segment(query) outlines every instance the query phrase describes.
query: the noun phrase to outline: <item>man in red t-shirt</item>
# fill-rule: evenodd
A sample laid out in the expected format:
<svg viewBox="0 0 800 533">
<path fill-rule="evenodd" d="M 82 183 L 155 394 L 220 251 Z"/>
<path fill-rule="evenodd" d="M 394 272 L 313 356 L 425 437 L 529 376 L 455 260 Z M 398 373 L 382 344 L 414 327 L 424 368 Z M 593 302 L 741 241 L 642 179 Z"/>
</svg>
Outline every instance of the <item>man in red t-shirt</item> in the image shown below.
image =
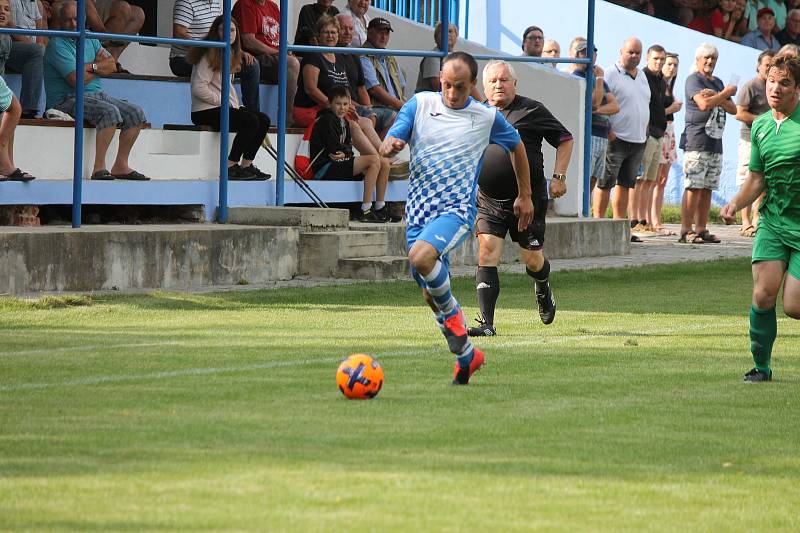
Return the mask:
<svg viewBox="0 0 800 533">
<path fill-rule="evenodd" d="M 278 83 L 279 67 L 280 11 L 278 5 L 272 0 L 239 0 L 233 8 L 232 13 L 237 22 L 242 39 L 242 48 L 252 54 L 258 59 L 261 67 L 261 79 L 268 84 L 274 84 Z M 300 64 L 296 57 L 292 55 L 287 56 L 286 114 L 287 125 L 292 123 L 293 104 L 298 83 Z"/>
</svg>

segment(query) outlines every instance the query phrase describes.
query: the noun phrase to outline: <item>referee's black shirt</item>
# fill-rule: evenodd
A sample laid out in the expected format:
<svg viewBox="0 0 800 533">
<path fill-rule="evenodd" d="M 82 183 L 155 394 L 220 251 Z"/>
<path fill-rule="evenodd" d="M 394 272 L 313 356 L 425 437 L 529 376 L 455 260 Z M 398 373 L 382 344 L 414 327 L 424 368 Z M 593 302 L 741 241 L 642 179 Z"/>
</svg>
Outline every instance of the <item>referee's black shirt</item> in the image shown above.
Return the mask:
<svg viewBox="0 0 800 533">
<path fill-rule="evenodd" d="M 531 184 L 534 198 L 547 198 L 546 184 L 543 165 L 542 140 L 546 140 L 551 146 L 556 147 L 560 144 L 573 138 L 571 134 L 546 108 L 542 103 L 517 94 L 510 105 L 500 111 L 512 126 L 518 130 L 525 148 L 530 168 Z M 514 199 L 518 194 L 515 176 L 510 155 L 501 147 L 491 143 L 485 151 L 483 163 L 479 177 L 479 186 L 482 192 L 488 196 L 499 200 Z"/>
</svg>

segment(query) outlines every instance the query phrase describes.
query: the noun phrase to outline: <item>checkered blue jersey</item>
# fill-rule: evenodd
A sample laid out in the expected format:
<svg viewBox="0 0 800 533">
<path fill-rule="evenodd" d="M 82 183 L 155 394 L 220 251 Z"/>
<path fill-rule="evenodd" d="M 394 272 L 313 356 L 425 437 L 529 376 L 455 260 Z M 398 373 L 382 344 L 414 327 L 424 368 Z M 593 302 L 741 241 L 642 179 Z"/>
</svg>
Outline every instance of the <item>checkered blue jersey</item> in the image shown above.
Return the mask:
<svg viewBox="0 0 800 533">
<path fill-rule="evenodd" d="M 519 134 L 496 109 L 470 98 L 463 109 L 451 109 L 445 105 L 441 93 L 423 92 L 417 94 L 402 107 L 388 135 L 409 143 L 411 153 L 409 186 L 406 208 L 407 223 L 411 226 L 423 226 L 436 217 L 448 213 L 455 213 L 471 226 L 475 223 L 476 211 L 477 180 L 481 167 L 485 148 L 491 143 L 497 144 L 510 151 L 521 142 Z"/>
</svg>

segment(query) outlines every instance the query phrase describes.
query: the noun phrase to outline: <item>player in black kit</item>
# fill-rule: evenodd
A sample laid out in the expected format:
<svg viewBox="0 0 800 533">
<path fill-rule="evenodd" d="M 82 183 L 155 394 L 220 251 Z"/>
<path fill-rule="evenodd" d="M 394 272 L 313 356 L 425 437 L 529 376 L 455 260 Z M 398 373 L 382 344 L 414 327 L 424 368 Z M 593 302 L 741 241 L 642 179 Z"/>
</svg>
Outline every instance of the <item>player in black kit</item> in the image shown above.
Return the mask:
<svg viewBox="0 0 800 533">
<path fill-rule="evenodd" d="M 502 254 L 504 239 L 507 233 L 519 244 L 527 274 L 533 278 L 539 314 L 543 323 L 550 324 L 554 320 L 556 308 L 549 282 L 550 265 L 542 253 L 545 231 L 545 217 L 548 205 L 548 186 L 544 174 L 543 156 L 541 150 L 543 139 L 557 149 L 554 173 L 549 187 L 550 197 L 557 198 L 566 193 L 566 174 L 574 143 L 572 135 L 540 102 L 516 94 L 516 75 L 512 66 L 506 61 L 489 61 L 483 72 L 484 91 L 489 104 L 495 106 L 518 131 L 524 144 L 530 167 L 534 214 L 533 222 L 523 231 L 518 231 L 518 221 L 513 212 L 513 202 L 517 195 L 515 176 L 509 156 L 502 148 L 492 144 L 486 149 L 479 179 L 477 229 L 480 250 L 476 281 L 476 286 L 480 315 L 477 320 L 479 326 L 470 328 L 468 332 L 471 336 L 495 336 L 494 314 L 500 288 L 497 266 Z"/>
</svg>

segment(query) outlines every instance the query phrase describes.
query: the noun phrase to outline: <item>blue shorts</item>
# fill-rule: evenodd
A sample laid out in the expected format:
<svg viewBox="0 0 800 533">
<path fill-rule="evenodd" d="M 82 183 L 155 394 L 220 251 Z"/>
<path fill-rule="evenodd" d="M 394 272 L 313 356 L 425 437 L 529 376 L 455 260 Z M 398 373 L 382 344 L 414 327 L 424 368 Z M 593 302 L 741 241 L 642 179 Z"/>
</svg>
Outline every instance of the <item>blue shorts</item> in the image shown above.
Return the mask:
<svg viewBox="0 0 800 533">
<path fill-rule="evenodd" d="M 448 252 L 462 243 L 470 233 L 471 226 L 456 214 L 446 213 L 435 218 L 423 226 L 408 226 L 406 230 L 407 246 L 409 251 L 414 243 L 419 240 L 429 243 L 436 249 L 445 268 L 449 269 Z M 420 287 L 425 288 L 426 284 L 423 278 L 411 267 L 411 273 Z"/>
</svg>

